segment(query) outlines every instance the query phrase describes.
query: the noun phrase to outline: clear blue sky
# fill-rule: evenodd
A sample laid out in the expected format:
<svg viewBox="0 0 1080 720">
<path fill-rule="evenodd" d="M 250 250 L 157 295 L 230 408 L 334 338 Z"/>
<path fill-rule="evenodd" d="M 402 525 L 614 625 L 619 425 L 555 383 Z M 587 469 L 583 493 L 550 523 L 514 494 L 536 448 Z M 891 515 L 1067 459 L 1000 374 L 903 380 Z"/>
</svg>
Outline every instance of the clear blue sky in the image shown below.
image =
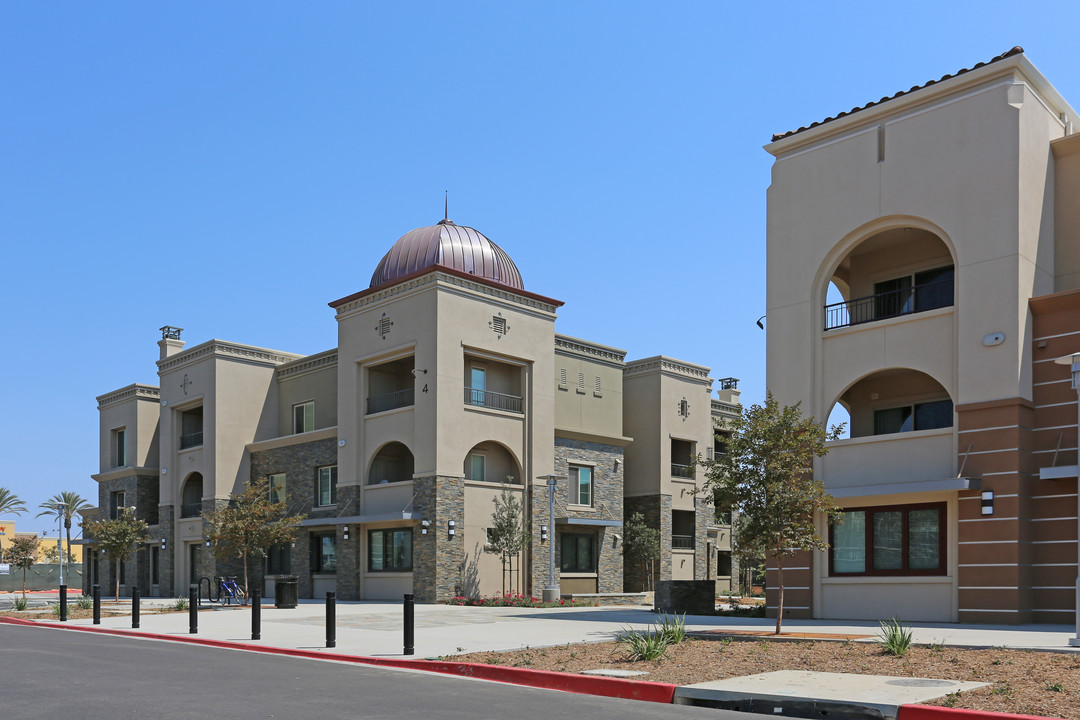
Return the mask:
<svg viewBox="0 0 1080 720">
<path fill-rule="evenodd" d="M 450 217 L 485 233 L 514 257 L 528 289 L 562 299 L 558 331 L 627 349 L 631 359 L 661 353 L 711 366 L 715 377 L 738 376 L 748 403 L 764 398 L 764 335 L 753 323 L 764 312 L 765 200 L 771 162 L 762 148 L 775 132 L 786 131 L 993 57 L 1018 44 L 1066 98 L 1080 105 L 1076 4 L 912 3 L 391 3 L 387 2 L 11 3 L 0 4 L 0 209 L 3 389 L 10 405 L 2 426 L 5 485 L 34 507 L 61 489 L 96 499 L 98 423 L 95 396 L 133 382 L 156 384 L 157 327 L 180 325 L 191 345 L 214 337 L 306 354 L 336 346 L 336 325 L 327 302 L 367 287 L 375 263 L 401 234 L 441 219 L 444 189 L 450 192 Z M 23 531 L 49 528 L 30 514 L 17 522 Z"/>
</svg>

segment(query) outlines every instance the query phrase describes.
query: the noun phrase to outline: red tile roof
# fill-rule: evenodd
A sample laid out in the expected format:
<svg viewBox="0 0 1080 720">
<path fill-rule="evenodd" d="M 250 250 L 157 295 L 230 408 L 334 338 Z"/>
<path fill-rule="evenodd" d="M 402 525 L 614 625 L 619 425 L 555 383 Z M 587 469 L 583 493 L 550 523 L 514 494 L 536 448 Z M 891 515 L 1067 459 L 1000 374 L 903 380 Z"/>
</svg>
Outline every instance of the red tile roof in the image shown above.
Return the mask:
<svg viewBox="0 0 1080 720">
<path fill-rule="evenodd" d="M 1010 50 L 987 61 L 978 63 L 971 68 L 964 68 L 952 74 L 947 74 L 937 80 L 931 80 L 921 85 L 917 85 L 906 91 L 902 90 L 891 96 L 882 97 L 879 101 L 870 102 L 864 105 L 811 124 L 788 132 L 775 134 L 771 137 L 773 142 L 789 137 L 818 126 L 850 115 L 881 104 L 952 78 L 1000 61 L 1025 52 L 1021 46 L 1015 46 Z"/>
</svg>

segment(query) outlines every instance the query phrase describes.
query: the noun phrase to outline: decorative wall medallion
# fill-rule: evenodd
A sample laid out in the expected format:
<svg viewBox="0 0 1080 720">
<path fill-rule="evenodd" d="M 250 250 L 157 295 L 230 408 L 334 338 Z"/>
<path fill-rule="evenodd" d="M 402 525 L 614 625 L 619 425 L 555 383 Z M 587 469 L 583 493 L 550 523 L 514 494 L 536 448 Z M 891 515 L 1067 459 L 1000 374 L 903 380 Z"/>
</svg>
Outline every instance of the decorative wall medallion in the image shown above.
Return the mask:
<svg viewBox="0 0 1080 720">
<path fill-rule="evenodd" d="M 489 326 L 497 336 L 501 339 L 501 337 L 508 333 L 509 329 L 506 318 L 502 317 L 501 312 L 494 316 L 493 315 L 491 322 L 489 322 Z"/>
<path fill-rule="evenodd" d="M 688 418 L 690 413 L 690 409 L 689 404 L 685 397 L 680 400 L 678 407 L 678 413 L 684 420 Z"/>
<path fill-rule="evenodd" d="M 187 374 L 185 374 L 182 382 L 180 386 L 186 396 L 188 393 L 188 389 L 192 384 Z"/>
<path fill-rule="evenodd" d="M 385 339 L 388 334 L 393 323 L 390 318 L 386 313 L 383 313 L 376 328 L 375 328 L 381 339 Z"/>
</svg>

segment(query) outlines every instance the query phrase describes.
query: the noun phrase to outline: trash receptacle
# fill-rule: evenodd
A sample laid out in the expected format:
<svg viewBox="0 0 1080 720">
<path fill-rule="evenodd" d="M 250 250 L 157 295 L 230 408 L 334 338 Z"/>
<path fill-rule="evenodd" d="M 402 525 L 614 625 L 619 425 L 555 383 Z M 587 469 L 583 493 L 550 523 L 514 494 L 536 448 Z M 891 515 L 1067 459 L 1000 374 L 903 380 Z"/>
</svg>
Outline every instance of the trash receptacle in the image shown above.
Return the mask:
<svg viewBox="0 0 1080 720">
<path fill-rule="evenodd" d="M 298 603 L 298 576 L 285 576 L 275 579 L 275 608 L 296 608 Z"/>
</svg>

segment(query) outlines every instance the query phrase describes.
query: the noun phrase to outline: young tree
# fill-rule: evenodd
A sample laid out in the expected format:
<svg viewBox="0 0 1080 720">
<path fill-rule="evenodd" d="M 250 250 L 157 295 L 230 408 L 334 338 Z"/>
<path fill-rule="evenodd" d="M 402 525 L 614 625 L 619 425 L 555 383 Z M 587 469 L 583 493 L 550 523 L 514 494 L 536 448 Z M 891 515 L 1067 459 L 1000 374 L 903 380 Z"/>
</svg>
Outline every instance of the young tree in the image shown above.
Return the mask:
<svg viewBox="0 0 1080 720">
<path fill-rule="evenodd" d="M 108 558 L 115 561 L 116 566 L 115 579 L 115 599 L 119 602 L 120 565 L 129 558 L 136 548 L 136 543 L 147 538 L 147 524 L 135 516 L 134 508 L 122 508 L 117 518 L 98 521 L 87 522 L 84 526 L 84 530 L 105 553 Z"/>
<path fill-rule="evenodd" d="M 89 502 L 73 491 L 63 491 L 44 502 L 39 506 L 43 511 L 36 516 L 52 515 L 61 520 L 66 533 L 69 562 L 71 554 L 71 532 L 72 518 L 90 506 Z M 62 564 L 64 559 L 61 557 L 58 561 Z"/>
<path fill-rule="evenodd" d="M 642 513 L 634 512 L 623 526 L 623 555 L 632 562 L 639 564 L 643 578 L 643 590 L 651 590 L 654 571 L 654 563 L 660 556 L 660 531 L 656 528 L 652 528 L 646 525 Z"/>
<path fill-rule="evenodd" d="M 783 563 L 785 557 L 799 551 L 828 548 L 828 542 L 819 535 L 815 521 L 821 513 L 830 521 L 838 517 L 840 511 L 820 480 L 813 476 L 813 460 L 827 453 L 826 441 L 838 438 L 843 426 L 834 426 L 827 431 L 812 418 L 803 417 L 798 403 L 793 406 L 782 406 L 769 392 L 764 406 L 754 405 L 728 424 L 731 432 L 727 452 L 713 460 L 699 461 L 706 471 L 703 491 L 714 493 L 718 503 L 737 511 L 732 531 L 735 550 L 740 557 L 773 559 L 778 571 L 778 607 L 775 633 L 780 634 L 784 596 Z"/>
<path fill-rule="evenodd" d="M 0 486 L 0 517 L 7 515 L 20 515 L 26 511 L 25 503 L 16 496 L 16 495 L 6 488 Z M 0 557 L 2 557 L 2 547 L 0 547 Z"/>
<path fill-rule="evenodd" d="M 492 516 L 492 523 L 484 550 L 486 552 L 499 555 L 502 562 L 502 593 L 506 595 L 506 580 L 508 563 L 511 576 L 513 571 L 513 558 L 518 556 L 528 544 L 530 535 L 523 522 L 524 518 L 522 504 L 517 494 L 511 488 L 510 482 L 513 478 L 508 476 L 508 482 L 504 483 L 499 496 L 493 499 L 495 509 Z"/>
<path fill-rule="evenodd" d="M 7 552 L 7 558 L 10 563 L 22 569 L 23 581 L 22 593 L 25 600 L 26 596 L 26 572 L 37 560 L 38 556 L 39 538 L 35 536 L 16 536 L 12 541 Z"/>
<path fill-rule="evenodd" d="M 306 517 L 302 515 L 286 516 L 286 501 L 273 502 L 270 497 L 268 479 L 262 478 L 251 483 L 239 494 L 234 496 L 228 505 L 203 514 L 206 535 L 214 546 L 215 555 L 219 558 L 241 558 L 243 563 L 243 575 L 245 597 L 250 597 L 248 563 L 250 557 L 265 557 L 271 545 L 295 541 L 301 521 Z"/>
</svg>

